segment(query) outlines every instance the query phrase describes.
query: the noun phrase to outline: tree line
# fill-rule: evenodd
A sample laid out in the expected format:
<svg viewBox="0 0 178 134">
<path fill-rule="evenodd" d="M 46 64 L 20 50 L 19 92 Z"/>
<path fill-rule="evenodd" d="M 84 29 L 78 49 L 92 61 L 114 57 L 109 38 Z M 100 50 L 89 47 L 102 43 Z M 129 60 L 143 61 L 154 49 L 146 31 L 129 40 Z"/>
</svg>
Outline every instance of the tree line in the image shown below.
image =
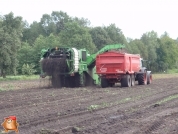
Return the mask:
<svg viewBox="0 0 178 134">
<path fill-rule="evenodd" d="M 34 73 L 39 74 L 40 72 L 40 66 L 39 62 L 41 49 L 45 48 L 45 49 L 53 47 L 60 46 L 82 48 L 86 48 L 90 53 L 94 53 L 103 47 L 108 44 L 113 44 L 120 43 L 125 45 L 128 53 L 136 54 L 140 54 L 143 59 L 147 60 L 147 67 L 154 72 L 160 72 L 165 71 L 168 69 L 173 69 L 178 68 L 178 40 L 175 40 L 170 37 L 166 31 L 161 37 L 158 37 L 157 33 L 154 31 L 147 32 L 142 35 L 140 39 L 136 39 L 126 38 L 123 33 L 121 29 L 117 27 L 114 23 L 106 26 L 91 27 L 88 19 L 69 16 L 67 13 L 60 11 L 54 11 L 50 14 L 43 14 L 39 23 L 35 21 L 29 25 L 27 21 L 22 21 L 22 17 L 20 16 L 15 17 L 13 12 L 3 16 L 0 16 L 0 73 L 4 78 L 8 74 L 14 75 L 21 74 L 25 74 L 29 75 Z"/>
</svg>

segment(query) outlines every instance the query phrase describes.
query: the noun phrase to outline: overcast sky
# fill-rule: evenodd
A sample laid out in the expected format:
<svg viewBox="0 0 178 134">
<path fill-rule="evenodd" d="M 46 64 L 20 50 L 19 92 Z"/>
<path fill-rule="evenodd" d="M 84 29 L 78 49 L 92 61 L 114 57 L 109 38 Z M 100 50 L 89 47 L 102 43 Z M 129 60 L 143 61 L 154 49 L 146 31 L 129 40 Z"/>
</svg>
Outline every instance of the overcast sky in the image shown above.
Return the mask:
<svg viewBox="0 0 178 134">
<path fill-rule="evenodd" d="M 112 23 L 116 23 L 116 26 L 120 28 L 126 37 L 135 38 L 141 38 L 142 34 L 153 30 L 158 33 L 159 36 L 167 31 L 170 37 L 174 39 L 178 38 L 178 32 L 177 28 L 178 24 L 178 0 L 0 0 L 0 15 L 5 15 L 12 11 L 15 16 L 22 16 L 23 20 L 27 20 L 28 23 L 32 23 L 34 21 L 39 21 L 44 13 L 50 14 L 54 11 L 62 11 L 66 12 L 69 16 L 82 18 L 86 18 L 91 21 L 91 26 L 107 26 Z"/>
</svg>

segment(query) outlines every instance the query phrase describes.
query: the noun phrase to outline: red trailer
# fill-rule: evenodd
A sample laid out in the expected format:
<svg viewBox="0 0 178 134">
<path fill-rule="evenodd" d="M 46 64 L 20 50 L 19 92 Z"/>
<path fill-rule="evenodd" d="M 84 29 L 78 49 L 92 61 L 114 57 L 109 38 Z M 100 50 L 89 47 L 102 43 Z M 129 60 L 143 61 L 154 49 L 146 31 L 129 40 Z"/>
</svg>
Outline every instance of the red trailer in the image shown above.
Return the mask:
<svg viewBox="0 0 178 134">
<path fill-rule="evenodd" d="M 115 51 L 110 51 L 108 52 L 107 52 L 97 55 L 96 60 L 96 72 L 99 76 L 101 79 L 101 87 L 113 86 L 115 83 L 120 82 L 122 87 L 127 87 L 134 86 L 136 81 L 138 80 L 138 82 L 141 86 L 142 85 L 150 84 L 152 79 L 151 71 L 146 71 L 148 70 L 144 67 L 142 67 L 142 61 L 139 54 L 133 54 L 123 53 Z"/>
</svg>

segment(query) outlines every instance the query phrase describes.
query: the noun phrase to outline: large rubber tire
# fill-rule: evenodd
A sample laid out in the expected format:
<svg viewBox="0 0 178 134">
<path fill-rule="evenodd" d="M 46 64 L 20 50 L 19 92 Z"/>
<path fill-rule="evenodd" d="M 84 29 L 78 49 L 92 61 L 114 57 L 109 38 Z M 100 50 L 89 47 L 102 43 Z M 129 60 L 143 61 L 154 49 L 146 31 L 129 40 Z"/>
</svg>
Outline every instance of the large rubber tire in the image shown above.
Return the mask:
<svg viewBox="0 0 178 134">
<path fill-rule="evenodd" d="M 133 73 L 131 76 L 131 86 L 135 86 L 135 77 Z"/>
<path fill-rule="evenodd" d="M 147 75 L 147 84 L 151 84 L 152 82 L 152 74 L 150 73 L 148 74 Z"/>
<path fill-rule="evenodd" d="M 108 80 L 104 78 L 101 78 L 101 87 L 104 88 L 108 87 L 109 85 Z"/>
<path fill-rule="evenodd" d="M 74 79 L 75 83 L 75 87 L 85 87 L 86 85 L 86 77 L 85 73 L 78 74 L 78 72 L 75 76 L 75 81 Z"/>
<path fill-rule="evenodd" d="M 71 76 L 70 83 L 72 84 L 70 84 L 72 88 L 75 87 L 80 87 L 80 76 L 77 72 L 74 76 Z"/>
<path fill-rule="evenodd" d="M 79 86 L 81 87 L 85 87 L 86 85 L 86 75 L 87 74 L 84 73 L 80 74 L 79 78 L 80 76 L 80 82 Z"/>
<path fill-rule="evenodd" d="M 70 87 L 70 77 L 64 77 L 63 75 L 62 80 L 63 87 Z"/>
<path fill-rule="evenodd" d="M 121 87 L 131 87 L 131 78 L 129 74 L 125 75 L 124 76 L 121 80 Z"/>
<path fill-rule="evenodd" d="M 70 76 L 68 80 L 69 80 L 69 87 L 73 88 L 76 87 L 76 80 L 77 82 L 76 76 Z"/>
<path fill-rule="evenodd" d="M 52 85 L 52 87 L 57 88 L 61 88 L 62 87 L 61 76 L 59 75 L 52 75 L 51 81 Z"/>
<path fill-rule="evenodd" d="M 142 73 L 144 74 L 138 74 L 138 84 L 141 85 L 147 85 L 147 73 Z"/>
<path fill-rule="evenodd" d="M 94 82 L 93 78 L 87 73 L 85 73 L 86 81 L 86 86 L 94 86 L 95 85 Z"/>
<path fill-rule="evenodd" d="M 121 82 L 121 87 L 124 87 L 124 79 L 122 77 Z"/>
</svg>

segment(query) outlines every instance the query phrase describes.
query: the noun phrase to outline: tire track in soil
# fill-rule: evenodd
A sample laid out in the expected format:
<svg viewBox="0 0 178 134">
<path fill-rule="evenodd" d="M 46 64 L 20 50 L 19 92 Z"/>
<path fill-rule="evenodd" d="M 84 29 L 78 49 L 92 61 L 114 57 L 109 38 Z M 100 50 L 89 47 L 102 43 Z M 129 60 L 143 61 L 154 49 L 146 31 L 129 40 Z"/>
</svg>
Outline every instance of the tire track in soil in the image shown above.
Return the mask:
<svg viewBox="0 0 178 134">
<path fill-rule="evenodd" d="M 111 96 L 108 96 L 104 98 L 111 97 Z M 98 100 L 98 98 L 96 98 L 96 100 Z M 95 99 L 91 100 L 94 101 Z M 88 101 L 89 103 L 90 101 Z M 52 102 L 53 104 L 54 102 Z M 45 106 L 46 107 L 46 105 Z M 112 96 L 113 97 L 113 96 Z M 90 99 L 90 98 L 89 99 Z"/>
<path fill-rule="evenodd" d="M 76 99 L 81 99 L 90 97 L 92 94 L 93 96 L 92 92 L 88 93 L 89 92 L 84 93 L 84 95 L 78 96 L 79 95 L 70 98 L 64 99 L 62 98 L 66 98 L 65 95 L 59 96 L 57 96 L 61 92 L 61 94 L 64 90 L 62 91 L 58 90 L 57 92 L 56 90 L 48 91 L 45 89 L 43 89 L 46 91 L 42 92 L 43 90 L 41 91 L 36 91 L 36 90 L 31 92 L 31 90 L 27 93 L 22 95 L 24 96 L 23 99 L 21 95 L 17 96 L 16 96 L 13 98 L 13 93 L 10 90 L 9 93 L 12 93 L 12 94 L 8 95 L 12 97 L 11 99 L 12 99 L 12 100 L 9 100 L 7 102 L 3 103 L 6 106 L 3 108 L 11 108 L 11 106 L 16 107 L 28 104 L 29 102 L 32 103 L 37 103 L 41 101 L 39 100 L 45 100 L 45 99 L 51 102 L 54 101 L 62 102 L 67 101 L 73 100 Z M 7 97 L 9 98 L 8 96 L 4 96 L 2 93 L 0 96 L 0 102 L 7 98 Z M 55 91 L 58 94 L 54 96 L 56 96 L 58 97 L 52 97 L 48 94 L 52 94 L 50 93 Z M 43 97 L 40 95 L 40 97 L 37 95 L 42 94 L 44 94 L 44 92 L 48 92 L 44 95 L 48 97 Z M 15 101 L 15 104 L 12 104 L 8 105 L 8 102 L 12 102 L 13 101 Z M 103 94 L 106 92 L 104 91 L 100 92 L 102 93 L 96 94 L 99 95 Z M 1 104 L 0 106 L 1 110 L 3 107 Z M 114 94 L 114 91 L 110 91 L 111 93 L 113 92 Z M 68 91 L 71 90 L 69 87 Z M 15 98 L 18 98 L 15 100 L 13 100 Z M 55 100 L 58 99 L 61 98 L 60 100 Z M 20 97 L 21 99 L 20 101 L 19 99 Z M 69 96 L 69 95 L 70 94 L 66 95 Z M 87 93 L 88 95 L 85 94 Z M 15 91 L 14 93 L 16 93 Z M 53 94 L 55 94 L 54 92 Z M 72 93 L 71 94 L 72 96 Z M 32 96 L 34 97 L 31 97 Z"/>
<path fill-rule="evenodd" d="M 109 127 L 110 130 L 109 133 L 111 133 L 111 127 L 114 127 L 114 129 L 115 129 L 115 126 L 119 126 L 120 122 L 118 124 L 114 124 L 113 126 L 111 126 L 107 124 Z M 158 124 L 160 123 L 157 123 L 157 125 L 152 125 L 155 126 L 156 129 L 156 126 L 158 127 L 159 126 Z M 148 131 L 151 131 L 152 128 L 154 128 L 154 127 L 151 127 Z M 113 133 L 116 133 L 115 130 L 114 131 Z M 98 127 L 95 128 L 98 130 Z M 139 115 L 136 113 L 136 115 Z M 125 118 L 125 119 L 128 119 L 128 118 Z M 168 94 L 167 96 L 169 96 Z M 173 93 L 174 94 L 174 93 Z M 162 98 L 162 97 L 161 97 Z M 163 98 L 164 98 L 164 97 Z M 154 100 L 155 101 L 155 100 Z M 148 103 L 149 104 L 149 103 Z M 143 114 L 143 113 L 142 113 Z M 125 116 L 124 116 L 125 117 Z M 122 118 L 123 119 L 123 118 Z M 83 124 L 83 123 L 82 123 Z M 156 123 L 155 123 L 156 124 Z M 100 125 L 99 126 L 100 126 Z"/>
<path fill-rule="evenodd" d="M 167 117 L 175 116 L 175 113 L 178 114 L 177 112 L 178 108 L 176 108 L 176 112 L 170 112 L 170 114 L 168 115 L 163 111 L 161 111 L 155 115 L 152 115 L 147 118 L 143 119 L 140 123 L 139 128 L 140 126 L 140 131 L 139 129 L 132 134 L 145 134 L 158 133 L 163 134 L 163 133 L 167 134 L 171 134 L 171 132 L 169 131 L 165 132 L 164 129 L 166 129 L 167 126 L 169 129 L 169 125 L 167 122 L 170 121 L 168 122 L 172 121 L 172 119 L 168 120 L 167 121 Z M 149 120 L 147 119 L 151 117 L 151 118 L 153 119 Z M 164 125 L 164 127 L 161 129 L 161 125 L 162 127 Z M 165 108 L 164 110 L 166 111 L 167 109 Z M 168 125 L 165 125 L 163 124 L 167 124 L 168 124 Z M 176 107 L 172 108 L 175 109 L 175 108 Z M 168 110 L 171 111 L 171 110 L 172 109 Z M 141 125 L 144 124 L 146 125 Z M 161 132 L 159 131 L 161 130 Z M 148 121 L 145 121 L 146 120 Z M 176 126 L 177 128 L 177 125 Z M 178 133 L 178 130 L 177 131 Z"/>
<path fill-rule="evenodd" d="M 98 131 L 102 131 L 102 130 L 106 133 L 114 134 L 120 132 L 122 134 L 127 131 L 128 128 L 133 128 L 135 122 L 132 121 L 132 119 L 140 120 L 144 117 L 145 117 L 152 116 L 150 112 L 149 113 L 150 108 L 154 108 L 153 107 L 149 107 L 149 108 L 139 111 L 135 112 L 130 114 L 131 113 L 126 114 L 122 113 L 118 115 L 118 114 L 114 117 L 113 115 L 113 119 L 108 121 L 102 122 L 96 126 L 92 126 L 87 128 L 84 132 L 80 132 L 83 133 L 97 133 Z M 159 119 L 159 120 L 149 123 L 147 127 L 146 128 L 146 132 L 144 127 L 144 131 L 143 133 L 151 133 L 153 131 L 154 131 L 159 128 L 162 124 L 164 120 L 163 119 Z M 117 132 L 115 128 L 117 127 L 118 128 L 122 128 L 121 130 L 117 130 Z M 134 134 L 138 134 L 142 133 L 137 131 Z M 140 117 L 140 113 L 143 116 L 143 117 Z M 130 126 L 126 127 L 124 127 L 128 125 Z M 131 133 L 133 134 L 133 133 L 133 130 Z M 158 114 L 160 112 L 159 110 Z M 83 124 L 83 123 L 84 122 L 80 123 Z M 131 125 L 128 124 L 132 123 L 131 124 Z M 109 132 L 107 131 L 108 129 L 109 131 Z M 111 114 L 110 112 L 109 115 Z M 137 130 L 139 127 L 138 125 L 138 127 Z M 104 127 L 103 125 L 104 123 Z M 127 134 L 129 134 L 128 132 Z M 146 112 L 147 111 L 149 112 Z M 125 129 L 127 130 L 124 130 Z"/>
<path fill-rule="evenodd" d="M 130 133 L 128 132 L 132 130 L 132 134 L 140 134 L 144 133 L 143 134 L 147 133 L 149 134 L 153 132 L 155 132 L 155 130 L 159 129 L 160 126 L 162 126 L 162 124 L 166 121 L 164 117 L 166 115 L 167 117 L 167 113 L 165 113 L 165 111 L 169 111 L 168 113 L 170 112 L 171 114 L 175 112 L 170 111 L 172 110 L 170 109 L 175 109 L 175 105 L 172 105 L 170 108 L 170 104 L 174 103 L 172 102 L 177 102 L 177 100 L 173 100 L 175 101 L 171 101 L 163 105 L 159 105 L 155 107 L 153 105 L 147 106 L 147 108 L 139 110 L 138 113 L 140 114 L 137 116 L 132 116 L 138 112 L 131 114 L 131 116 L 135 117 L 130 119 L 134 119 L 136 123 L 139 119 L 139 125 L 138 123 L 137 128 L 134 128 L 134 127 L 127 132 L 125 133 L 130 134 Z M 173 110 L 177 112 L 178 111 L 177 107 L 176 110 Z M 168 107 L 165 107 L 165 105 L 168 105 Z M 165 133 L 163 132 L 159 134 Z M 171 110 L 166 110 L 169 109 Z M 160 108 L 161 107 L 163 108 Z"/>
<path fill-rule="evenodd" d="M 63 127 L 67 124 L 69 123 L 72 124 L 79 124 L 80 126 L 80 122 L 85 123 L 81 121 L 84 121 L 86 118 L 86 121 L 88 121 L 92 123 L 96 119 L 93 117 L 97 117 L 96 120 L 98 117 L 98 120 L 102 122 L 104 118 L 100 118 L 97 116 L 92 117 L 94 116 L 91 113 L 83 112 L 84 109 L 76 109 L 73 114 L 64 116 L 64 118 L 60 118 L 56 119 L 56 115 L 50 115 L 45 118 L 47 119 L 44 120 L 44 119 L 39 120 L 39 117 L 37 116 L 36 115 L 37 119 L 31 122 L 29 122 L 29 125 L 33 125 L 32 126 L 37 123 L 38 124 L 41 126 L 44 126 L 40 124 L 45 124 L 49 123 L 53 124 L 55 121 L 59 119 L 64 121 Z M 115 109 L 120 109 L 121 106 L 122 108 L 127 110 L 128 108 L 129 107 L 133 105 L 134 106 L 135 106 L 133 102 L 132 103 L 128 102 L 130 103 L 121 104 L 107 108 L 102 109 L 94 111 L 96 112 L 100 112 L 103 116 L 104 113 L 105 117 L 107 114 L 108 116 L 114 112 L 112 111 L 118 111 Z M 127 97 L 130 96 L 126 93 L 134 92 L 132 93 L 136 92 L 131 90 L 130 91 L 126 88 L 121 88 L 121 90 L 117 90 L 115 91 L 121 95 L 122 96 L 123 94 L 123 97 Z M 112 102 L 112 100 L 110 100 L 103 98 L 102 102 L 103 101 Z M 138 86 L 134 87 L 139 89 L 144 88 L 144 86 Z M 75 122 L 74 123 L 70 123 L 70 118 L 71 119 L 74 119 Z M 157 85 L 156 83 L 155 85 L 149 86 L 147 87 L 156 87 Z M 113 126 L 117 125 L 117 120 L 114 124 L 113 122 Z M 139 92 L 137 92 L 139 93 L 135 93 L 136 95 L 143 94 Z M 112 99 L 118 99 L 117 95 Z M 149 96 L 144 99 L 149 99 L 150 97 Z M 171 88 L 170 84 L 169 86 L 168 84 L 167 87 Z M 103 94 L 107 96 L 105 97 L 107 98 L 108 94 Z M 48 123 L 44 123 L 43 120 L 46 121 Z M 115 128 L 116 127 L 112 127 L 112 125 L 110 125 L 112 129 L 113 128 Z M 86 107 L 88 105 L 87 101 L 86 103 Z M 59 128 L 55 126 L 54 124 L 54 128 Z M 160 94 L 160 95 L 164 94 L 164 92 Z M 102 132 L 100 131 L 103 131 L 99 129 L 98 131 Z M 69 110 L 71 107 L 72 106 L 69 106 Z M 122 119 L 123 121 L 126 120 L 126 119 Z M 138 90 L 133 88 L 133 90 Z M 124 91 L 122 93 L 122 90 L 126 90 Z M 125 108 L 123 107 L 125 104 Z M 131 117 L 127 118 L 127 119 L 131 119 L 129 118 Z M 125 124 L 123 123 L 123 125 L 127 125 Z M 113 133 L 115 130 L 113 129 Z M 74 104 L 77 103 L 76 101 Z M 78 111 L 80 112 L 77 113 L 77 111 Z M 160 92 L 156 93 L 159 94 L 159 93 Z M 142 100 L 144 100 L 143 97 Z M 68 104 L 68 102 L 65 103 Z M 53 107 L 52 105 L 51 109 Z M 20 121 L 22 121 L 21 118 Z M 23 124 L 23 122 L 20 123 Z M 102 129 L 102 124 L 101 127 Z M 159 80 L 158 82 L 160 82 Z M 166 90 L 165 92 L 167 92 Z M 51 113 L 50 111 L 49 113 Z M 125 117 L 127 117 L 126 115 Z M 48 120 L 49 118 L 49 122 Z M 58 123 L 57 125 L 59 125 Z M 75 113 L 76 112 L 76 115 Z M 100 127 L 100 124 L 99 125 Z"/>
<path fill-rule="evenodd" d="M 161 127 L 157 130 L 156 131 L 155 133 L 160 133 L 173 134 L 177 134 L 178 132 L 178 117 L 177 119 L 178 115 L 178 113 L 176 110 L 176 112 L 169 114 L 171 115 L 166 115 L 162 117 L 164 120 L 164 122 Z"/>
<path fill-rule="evenodd" d="M 17 105 L 13 105 L 12 109 L 14 109 L 13 107 L 17 107 L 18 110 L 18 108 Z M 54 103 L 55 102 L 54 99 L 52 99 L 53 101 L 49 103 Z M 68 99 L 65 99 L 61 101 L 67 101 Z M 100 94 L 97 94 L 93 96 L 97 96 L 100 95 Z M 30 103 L 35 103 L 34 101 L 33 102 L 30 101 Z M 79 96 L 77 98 L 80 98 L 81 96 Z M 84 98 L 85 97 L 86 98 L 86 96 L 82 96 Z M 106 98 L 111 96 L 104 97 Z M 88 95 L 88 96 L 91 96 L 91 95 Z M 12 106 L 12 104 L 9 105 Z M 20 105 L 20 108 L 22 105 Z M 103 94 L 102 92 L 101 94 Z M 28 99 L 27 101 L 29 101 Z M 90 102 L 89 100 L 88 102 Z M 6 106 L 6 107 L 8 107 Z M 112 92 L 111 92 L 112 93 Z M 113 97 L 113 96 L 112 96 Z M 17 97 L 18 98 L 18 97 Z M 49 97 L 50 98 L 50 97 Z M 76 98 L 76 97 L 75 97 Z M 73 99 L 73 98 L 72 99 Z M 96 99 L 97 99 L 97 98 Z M 48 100 L 49 100 L 49 99 Z M 69 100 L 70 100 L 70 99 Z M 91 99 L 92 100 L 92 99 Z M 51 100 L 50 100 L 51 101 Z M 58 101 L 58 100 L 57 101 Z M 29 107 L 29 106 L 28 107 Z"/>
<path fill-rule="evenodd" d="M 117 131 L 112 132 L 115 133 Z M 117 127 L 117 124 L 116 125 Z M 158 126 L 158 125 L 157 124 L 157 126 Z"/>
<path fill-rule="evenodd" d="M 40 102 L 38 101 L 42 98 L 43 100 L 48 99 L 46 100 L 52 101 L 56 99 L 57 97 L 60 98 L 61 98 L 61 97 L 56 96 L 55 98 L 48 95 L 45 95 L 48 97 L 43 98 L 45 97 L 38 97 L 36 100 L 36 96 L 35 99 L 34 97 L 37 94 L 42 94 L 47 91 L 42 92 L 44 91 L 38 91 L 36 92 L 29 92 L 27 95 L 27 92 L 25 96 L 24 94 L 22 95 L 26 97 L 22 98 L 23 97 L 19 96 L 15 96 L 14 98 L 10 98 L 12 100 L 9 100 L 8 101 L 8 102 L 3 102 L 3 105 L 6 107 L 4 108 L 8 108 L 12 106 L 13 105 L 15 107 L 20 106 L 18 105 L 22 106 L 23 105 L 22 102 L 23 102 L 25 106 L 28 102 L 33 103 L 31 102 L 35 103 Z M 85 97 L 89 97 L 92 95 L 88 94 L 90 95 L 74 96 L 75 97 L 65 99 L 61 99 L 61 103 L 63 101 L 68 101 L 74 99 L 78 99 L 82 97 L 85 98 L 83 97 L 87 98 Z M 6 93 L 3 97 L 1 94 L 0 99 L 0 101 L 3 101 L 6 96 L 7 99 L 7 96 L 6 95 L 14 97 L 13 96 L 13 95 L 15 92 L 10 94 L 8 93 Z M 11 105 L 9 107 L 8 105 L 9 101 L 10 101 L 10 103 L 13 99 L 14 104 L 9 104 Z M 55 90 L 50 91 L 48 92 L 55 92 L 53 91 L 59 92 Z M 0 105 L 1 109 L 3 106 L 1 105 Z M 19 98 L 21 98 L 23 99 L 19 100 Z M 33 97 L 29 97 L 32 96 L 33 96 Z M 63 98 L 65 97 L 62 97 Z M 18 99 L 15 99 L 16 98 Z"/>
<path fill-rule="evenodd" d="M 149 127 L 148 128 L 144 133 L 146 134 L 150 134 L 151 132 L 156 130 L 157 129 L 162 125 L 163 121 L 164 120 L 160 120 L 153 122 L 151 126 Z"/>
<path fill-rule="evenodd" d="M 109 126 L 111 127 L 109 128 L 117 126 L 119 124 L 114 124 L 113 126 Z M 114 132 L 115 134 L 115 129 Z M 125 118 L 126 120 L 126 117 Z M 122 119 L 123 121 L 123 118 Z M 111 129 L 110 128 L 110 130 L 111 130 Z"/>
<path fill-rule="evenodd" d="M 83 111 L 82 112 L 80 107 L 78 107 L 79 108 L 73 111 L 75 115 L 76 114 L 75 112 L 78 112 L 78 109 L 79 109 L 79 111 L 81 111 L 81 113 L 83 113 Z M 85 111 L 84 112 L 86 111 L 87 112 L 89 111 L 86 109 L 86 107 L 84 108 Z M 49 118 L 47 117 L 50 120 L 51 117 L 49 117 Z M 111 96 L 107 96 L 107 97 L 111 97 Z M 57 116 L 57 114 L 54 115 Z M 96 98 L 97 100 L 98 98 Z M 69 116 L 71 115 L 69 114 Z M 53 116 L 52 117 L 53 118 Z M 38 120 L 38 121 L 40 121 Z M 113 97 L 113 96 L 112 97 Z M 80 112 L 79 113 L 80 113 Z M 78 114 L 78 113 L 77 114 Z M 31 121 L 30 121 L 31 122 Z M 33 121 L 32 121 L 33 122 Z M 25 124 L 25 123 L 24 123 Z"/>
<path fill-rule="evenodd" d="M 101 98 L 96 98 L 101 95 L 106 95 L 102 93 L 99 93 L 99 94 L 91 96 L 92 95 L 87 95 L 74 97 L 66 99 L 55 100 L 54 98 L 50 99 L 47 100 L 49 101 L 45 103 L 45 104 L 46 105 L 41 107 L 47 107 L 48 105 L 52 106 L 50 105 L 54 105 L 54 108 L 56 104 L 55 103 L 55 102 L 59 102 L 61 104 L 57 106 L 65 105 L 62 103 L 66 103 L 67 101 L 71 101 L 72 98 L 72 103 L 79 103 L 80 100 L 80 104 L 83 100 L 81 101 L 80 99 L 83 98 L 81 99 L 85 98 L 84 101 L 87 101 L 87 103 L 91 102 L 97 100 L 95 101 L 100 101 Z M 16 105 L 11 104 L 5 107 L 6 111 L 7 109 L 8 108 L 14 109 L 12 110 L 18 109 L 22 107 L 22 105 L 20 105 L 16 104 Z M 33 103 L 36 103 L 33 101 L 32 103 L 31 100 L 29 106 L 28 104 L 28 109 L 35 107 L 36 107 L 36 105 L 40 105 L 38 107 L 42 105 L 40 104 L 44 104 L 44 103 L 45 102 L 41 102 L 37 104 L 34 106 Z M 112 93 L 111 95 L 110 93 L 109 95 L 105 97 L 105 99 L 108 98 L 113 97 Z M 2 107 L 1 104 L 0 107 Z M 9 110 L 11 109 L 8 109 L 8 111 Z M 92 100 L 91 98 L 92 96 Z M 80 108 L 79 106 L 78 108 Z"/>
<path fill-rule="evenodd" d="M 33 93 L 28 93 L 30 97 L 31 96 L 33 95 L 31 94 L 38 94 L 42 91 L 34 93 L 32 92 Z M 27 101 L 30 101 L 29 97 Z M 34 102 L 34 98 L 32 98 L 33 100 Z M 44 98 L 42 99 L 46 99 L 48 98 Z M 38 100 L 38 99 L 37 98 L 37 100 Z"/>
</svg>

